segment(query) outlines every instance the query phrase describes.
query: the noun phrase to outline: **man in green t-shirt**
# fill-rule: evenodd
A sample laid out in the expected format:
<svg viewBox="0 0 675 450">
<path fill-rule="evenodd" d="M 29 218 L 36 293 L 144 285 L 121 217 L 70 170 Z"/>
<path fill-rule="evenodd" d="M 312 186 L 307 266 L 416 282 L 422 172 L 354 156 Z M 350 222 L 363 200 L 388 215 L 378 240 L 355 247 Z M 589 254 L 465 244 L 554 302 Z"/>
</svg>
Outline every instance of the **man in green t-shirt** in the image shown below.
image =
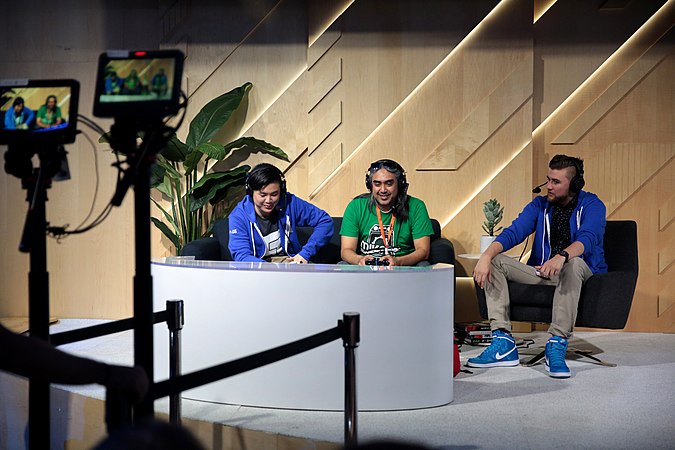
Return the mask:
<svg viewBox="0 0 675 450">
<path fill-rule="evenodd" d="M 366 187 L 370 192 L 354 198 L 348 205 L 345 211 L 341 228 L 341 258 L 350 264 L 359 265 L 371 264 L 378 258 L 378 264 L 393 266 L 425 264 L 429 256 L 430 246 L 430 237 L 433 233 L 431 222 L 424 202 L 407 194 L 408 186 L 404 169 L 393 160 L 383 159 L 372 163 L 366 174 Z"/>
</svg>

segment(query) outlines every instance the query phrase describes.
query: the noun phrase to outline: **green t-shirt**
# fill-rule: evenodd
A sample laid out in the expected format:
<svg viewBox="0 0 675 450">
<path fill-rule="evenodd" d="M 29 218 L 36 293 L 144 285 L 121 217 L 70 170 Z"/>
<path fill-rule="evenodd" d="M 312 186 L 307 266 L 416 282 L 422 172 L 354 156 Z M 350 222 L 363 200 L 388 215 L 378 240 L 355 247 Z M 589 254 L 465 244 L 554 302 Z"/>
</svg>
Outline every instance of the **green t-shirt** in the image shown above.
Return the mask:
<svg viewBox="0 0 675 450">
<path fill-rule="evenodd" d="M 48 111 L 46 106 L 42 105 L 39 109 L 37 113 L 37 118 L 41 119 L 42 123 L 50 126 L 55 125 L 58 118 L 62 118 L 62 115 L 60 107 L 56 106 L 53 111 Z"/>
<path fill-rule="evenodd" d="M 340 232 L 341 236 L 358 237 L 357 254 L 370 255 L 377 257 L 385 256 L 385 249 L 375 207 L 369 207 L 369 197 L 359 197 L 350 202 L 345 211 Z M 395 220 L 388 255 L 401 256 L 409 254 L 415 250 L 414 239 L 433 235 L 433 228 L 424 202 L 408 195 L 409 203 L 409 217 L 406 221 Z M 388 237 L 392 215 L 391 213 L 381 213 L 384 230 L 384 235 Z"/>
</svg>

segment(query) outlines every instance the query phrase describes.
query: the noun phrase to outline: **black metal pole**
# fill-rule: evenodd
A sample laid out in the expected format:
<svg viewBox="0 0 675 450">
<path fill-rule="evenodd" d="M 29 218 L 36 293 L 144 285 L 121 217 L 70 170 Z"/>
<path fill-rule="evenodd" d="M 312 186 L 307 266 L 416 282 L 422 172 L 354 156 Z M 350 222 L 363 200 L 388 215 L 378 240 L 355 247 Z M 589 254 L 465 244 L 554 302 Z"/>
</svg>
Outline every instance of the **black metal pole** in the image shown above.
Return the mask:
<svg viewBox="0 0 675 450">
<path fill-rule="evenodd" d="M 46 186 L 44 186 L 44 177 L 42 166 L 33 172 L 35 176 L 28 190 L 28 200 L 32 206 L 29 211 L 21 246 L 21 251 L 30 251 L 30 270 L 28 275 L 29 291 L 29 322 L 30 336 L 49 342 L 49 276 L 47 270 L 46 239 Z M 49 448 L 50 436 L 50 383 L 30 377 L 29 386 L 29 417 L 28 424 L 29 446 L 30 450 Z"/>
<path fill-rule="evenodd" d="M 169 379 L 173 379 L 181 375 L 181 332 L 184 322 L 184 302 L 181 300 L 169 300 L 166 302 L 167 316 L 167 324 L 169 331 Z M 181 409 L 181 393 L 177 392 L 169 395 L 169 413 L 170 423 L 180 425 L 182 412 Z"/>
<path fill-rule="evenodd" d="M 355 350 L 358 346 L 360 341 L 360 314 L 355 312 L 347 312 L 343 314 L 343 346 L 345 350 L 345 417 L 344 444 L 345 448 L 355 448 L 358 442 L 357 425 L 357 413 L 356 376 L 356 369 Z"/>
<path fill-rule="evenodd" d="M 144 369 L 151 383 L 154 381 L 153 346 L 153 298 L 151 268 L 150 209 L 150 163 L 145 155 L 134 154 L 136 160 L 131 170 L 136 166 L 137 170 L 134 179 L 135 243 L 135 260 L 136 270 L 134 278 L 134 351 L 135 365 Z M 147 396 L 135 408 L 134 418 L 149 418 L 154 417 L 154 402 Z"/>
</svg>

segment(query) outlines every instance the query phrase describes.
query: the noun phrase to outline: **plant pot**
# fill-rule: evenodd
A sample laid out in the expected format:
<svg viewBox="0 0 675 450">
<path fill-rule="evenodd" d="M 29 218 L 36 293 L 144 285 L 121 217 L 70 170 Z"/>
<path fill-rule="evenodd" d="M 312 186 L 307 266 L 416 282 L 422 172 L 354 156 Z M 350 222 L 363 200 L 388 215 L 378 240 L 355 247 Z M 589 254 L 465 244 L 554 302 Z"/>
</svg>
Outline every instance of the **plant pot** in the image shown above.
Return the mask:
<svg viewBox="0 0 675 450">
<path fill-rule="evenodd" d="M 482 235 L 480 239 L 480 253 L 482 254 L 496 238 L 496 236 Z"/>
</svg>

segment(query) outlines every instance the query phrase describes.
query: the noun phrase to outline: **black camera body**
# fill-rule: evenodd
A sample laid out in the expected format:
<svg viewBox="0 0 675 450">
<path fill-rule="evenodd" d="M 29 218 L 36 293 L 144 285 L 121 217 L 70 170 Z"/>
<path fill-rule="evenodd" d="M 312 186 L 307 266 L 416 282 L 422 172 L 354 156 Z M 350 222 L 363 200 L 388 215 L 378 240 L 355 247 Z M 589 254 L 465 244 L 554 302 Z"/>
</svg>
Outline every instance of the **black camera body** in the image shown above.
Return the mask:
<svg viewBox="0 0 675 450">
<path fill-rule="evenodd" d="M 180 99 L 184 54 L 177 50 L 141 51 L 115 50 L 101 54 L 99 58 L 93 113 L 98 117 L 150 120 L 175 115 L 181 107 Z"/>
<path fill-rule="evenodd" d="M 71 79 L 15 79 L 13 80 L 0 80 L 0 144 L 14 144 L 29 147 L 36 147 L 46 145 L 60 145 L 74 142 L 76 134 L 79 91 L 79 82 Z"/>
<path fill-rule="evenodd" d="M 385 260 L 375 257 L 375 258 L 368 260 L 364 261 L 366 265 L 377 266 L 389 266 L 389 261 Z"/>
</svg>

